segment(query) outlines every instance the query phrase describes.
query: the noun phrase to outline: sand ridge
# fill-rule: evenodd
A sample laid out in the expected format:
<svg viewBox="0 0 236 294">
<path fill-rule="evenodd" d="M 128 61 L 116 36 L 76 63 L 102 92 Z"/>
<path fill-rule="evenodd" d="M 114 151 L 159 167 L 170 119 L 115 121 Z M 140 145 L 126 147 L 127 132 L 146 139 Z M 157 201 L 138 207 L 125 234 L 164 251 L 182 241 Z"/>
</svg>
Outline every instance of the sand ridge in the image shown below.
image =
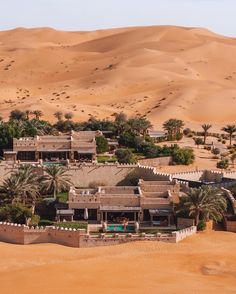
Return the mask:
<svg viewBox="0 0 236 294">
<path fill-rule="evenodd" d="M 110 118 L 114 112 L 124 111 L 129 115 L 146 115 L 156 126 L 173 115 L 190 123 L 208 122 L 221 124 L 235 121 L 236 91 L 235 81 L 236 77 L 236 61 L 232 58 L 236 52 L 236 39 L 223 37 L 204 29 L 167 26 L 154 26 L 152 27 L 136 27 L 88 32 L 66 32 L 58 31 L 48 28 L 28 29 L 20 28 L 13 30 L 0 32 L 0 114 L 6 117 L 11 110 L 16 108 L 33 110 L 40 109 L 45 113 L 45 118 L 52 120 L 54 112 L 62 108 L 66 111 L 73 111 L 77 120 L 86 119 L 92 115 L 101 118 Z"/>
<path fill-rule="evenodd" d="M 17 293 L 40 293 L 44 294 L 49 293 L 121 293 L 141 294 L 146 293 L 213 293 L 235 293 L 236 289 L 235 279 L 236 275 L 236 254 L 235 249 L 236 235 L 228 232 L 213 232 L 195 235 L 178 244 L 170 244 L 158 242 L 140 242 L 108 247 L 104 247 L 76 249 L 50 244 L 22 246 L 0 243 L 1 256 L 0 265 L 0 274 L 1 292 L 5 294 L 15 293 L 17 287 Z"/>
</svg>

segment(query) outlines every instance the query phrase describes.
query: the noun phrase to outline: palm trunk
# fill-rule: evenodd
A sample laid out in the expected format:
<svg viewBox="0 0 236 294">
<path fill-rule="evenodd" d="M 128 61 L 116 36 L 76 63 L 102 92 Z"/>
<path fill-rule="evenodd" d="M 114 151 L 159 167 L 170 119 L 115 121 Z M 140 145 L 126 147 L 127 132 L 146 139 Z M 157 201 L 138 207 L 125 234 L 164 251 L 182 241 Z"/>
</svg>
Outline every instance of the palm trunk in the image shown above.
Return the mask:
<svg viewBox="0 0 236 294">
<path fill-rule="evenodd" d="M 230 147 L 232 144 L 232 135 L 230 133 Z"/>
<path fill-rule="evenodd" d="M 57 198 L 56 186 L 55 188 L 54 186 L 53 197 L 55 201 Z"/>
<path fill-rule="evenodd" d="M 206 143 L 207 134 L 205 132 L 204 137 L 204 146 Z"/>
<path fill-rule="evenodd" d="M 195 226 L 198 227 L 199 221 L 200 213 L 201 212 L 197 211 L 195 217 Z"/>
</svg>

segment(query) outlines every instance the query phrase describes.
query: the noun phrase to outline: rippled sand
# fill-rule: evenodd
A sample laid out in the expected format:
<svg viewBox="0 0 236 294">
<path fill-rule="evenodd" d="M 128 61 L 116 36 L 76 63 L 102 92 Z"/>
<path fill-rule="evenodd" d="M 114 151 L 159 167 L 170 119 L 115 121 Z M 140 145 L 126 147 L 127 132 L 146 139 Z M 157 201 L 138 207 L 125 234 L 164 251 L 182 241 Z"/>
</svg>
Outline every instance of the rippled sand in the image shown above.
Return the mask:
<svg viewBox="0 0 236 294">
<path fill-rule="evenodd" d="M 49 244 L 22 246 L 0 243 L 0 294 L 12 293 L 37 294 L 55 293 L 59 294 L 72 293 L 118 293 L 136 294 L 179 293 L 201 293 L 205 294 L 210 293 L 236 293 L 236 234 L 223 232 L 213 232 L 194 236 L 178 244 L 170 244 L 150 242 L 140 242 L 110 247 L 105 247 L 78 249 Z"/>
</svg>

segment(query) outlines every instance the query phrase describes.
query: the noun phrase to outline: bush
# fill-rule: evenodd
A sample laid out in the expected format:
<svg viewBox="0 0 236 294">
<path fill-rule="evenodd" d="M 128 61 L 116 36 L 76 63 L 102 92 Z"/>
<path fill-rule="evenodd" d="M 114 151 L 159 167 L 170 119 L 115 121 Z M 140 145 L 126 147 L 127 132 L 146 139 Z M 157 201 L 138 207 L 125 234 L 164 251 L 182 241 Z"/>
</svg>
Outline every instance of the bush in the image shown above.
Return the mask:
<svg viewBox="0 0 236 294">
<path fill-rule="evenodd" d="M 99 136 L 97 137 L 96 138 L 97 152 L 98 154 L 106 152 L 109 150 L 108 141 L 105 137 L 101 136 Z"/>
<path fill-rule="evenodd" d="M 136 161 L 136 159 L 134 155 L 130 149 L 126 149 L 122 148 L 117 150 L 116 150 L 115 154 L 119 163 L 124 163 L 122 164 L 129 163 L 135 163 Z"/>
<path fill-rule="evenodd" d="M 192 136 L 192 132 L 190 128 L 186 128 L 183 130 L 183 134 L 186 136 L 189 136 L 191 134 Z"/>
<path fill-rule="evenodd" d="M 211 152 L 213 153 L 211 154 L 218 155 L 220 154 L 220 149 L 218 148 L 213 148 Z"/>
<path fill-rule="evenodd" d="M 26 207 L 21 204 L 16 204 L 12 205 L 7 205 L 3 207 L 0 208 L 0 220 L 3 221 L 9 221 L 15 223 L 22 224 L 26 224 L 27 219 L 32 217 L 32 213 L 31 209 Z"/>
<path fill-rule="evenodd" d="M 226 144 L 226 140 L 222 140 L 222 144 Z"/>
<path fill-rule="evenodd" d="M 202 220 L 200 220 L 198 225 L 197 228 L 198 231 L 204 231 L 206 228 L 206 222 Z"/>
<path fill-rule="evenodd" d="M 173 152 L 173 162 L 178 165 L 189 165 L 193 163 L 195 158 L 195 157 L 194 153 L 192 149 L 182 148 L 184 149 L 179 149 Z"/>
<path fill-rule="evenodd" d="M 55 223 L 53 221 L 47 220 L 40 220 L 38 224 L 40 226 L 51 226 Z"/>
<path fill-rule="evenodd" d="M 218 162 L 217 163 L 217 168 L 222 169 L 227 169 L 229 166 L 229 160 L 228 159 L 224 159 Z"/>
<path fill-rule="evenodd" d="M 32 215 L 31 219 L 29 223 L 30 226 L 38 226 L 40 220 L 40 216 L 38 215 Z"/>
<path fill-rule="evenodd" d="M 197 138 L 193 138 L 196 145 L 203 145 L 204 143 L 203 139 L 199 137 L 195 137 Z"/>
</svg>

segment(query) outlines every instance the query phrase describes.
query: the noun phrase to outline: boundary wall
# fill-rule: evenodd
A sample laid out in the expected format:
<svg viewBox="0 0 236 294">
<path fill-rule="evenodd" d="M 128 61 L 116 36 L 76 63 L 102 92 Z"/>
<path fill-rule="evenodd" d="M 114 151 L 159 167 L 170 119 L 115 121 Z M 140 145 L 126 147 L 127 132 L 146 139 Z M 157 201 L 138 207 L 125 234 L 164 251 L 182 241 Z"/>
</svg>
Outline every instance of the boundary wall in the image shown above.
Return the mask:
<svg viewBox="0 0 236 294">
<path fill-rule="evenodd" d="M 106 234 L 92 235 L 86 234 L 85 230 L 81 230 L 53 227 L 37 228 L 31 228 L 27 226 L 4 222 L 0 222 L 0 241 L 15 244 L 27 245 L 30 244 L 53 243 L 66 246 L 79 248 L 90 247 L 114 245 L 136 241 L 159 241 L 172 243 L 176 243 L 192 235 L 196 234 L 196 227 L 194 226 L 170 233 L 171 234 L 147 234 L 143 233 L 139 234 Z"/>
</svg>

